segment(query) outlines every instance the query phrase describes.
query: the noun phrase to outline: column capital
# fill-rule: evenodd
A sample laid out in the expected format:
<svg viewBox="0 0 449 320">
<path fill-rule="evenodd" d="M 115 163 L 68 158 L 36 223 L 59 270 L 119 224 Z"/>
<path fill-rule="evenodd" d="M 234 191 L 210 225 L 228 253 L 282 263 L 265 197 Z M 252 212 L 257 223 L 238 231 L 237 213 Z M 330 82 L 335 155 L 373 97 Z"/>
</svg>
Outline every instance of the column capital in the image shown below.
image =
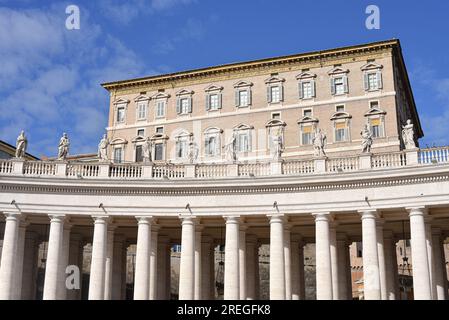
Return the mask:
<svg viewBox="0 0 449 320">
<path fill-rule="evenodd" d="M 66 216 L 62 214 L 49 214 L 50 222 L 61 222 L 61 223 L 65 221 L 66 220 Z"/>
<path fill-rule="evenodd" d="M 234 215 L 232 216 L 223 216 L 223 217 L 225 220 L 226 224 L 240 223 L 240 219 L 241 219 L 239 215 Z"/>
<path fill-rule="evenodd" d="M 376 219 L 376 221 L 379 217 L 379 213 L 377 209 L 367 209 L 363 210 L 358 210 L 358 212 L 361 216 L 361 219 Z"/>
<path fill-rule="evenodd" d="M 286 221 L 286 217 L 282 214 L 270 214 L 266 216 L 270 219 L 269 223 L 285 223 Z"/>
<path fill-rule="evenodd" d="M 331 221 L 334 219 L 329 211 L 326 212 L 315 212 L 311 214 L 315 219 L 315 221 Z"/>
<path fill-rule="evenodd" d="M 138 224 L 150 224 L 155 220 L 153 216 L 137 216 L 135 217 L 138 222 Z"/>
<path fill-rule="evenodd" d="M 427 216 L 428 212 L 428 209 L 424 206 L 418 206 L 414 207 L 407 207 L 405 208 L 406 210 L 409 214 L 409 216 L 414 216 L 418 215 Z"/>
<path fill-rule="evenodd" d="M 20 212 L 11 212 L 7 211 L 9 212 L 3 212 L 3 214 L 5 217 L 5 221 L 8 220 L 17 220 L 21 218 L 22 216 Z"/>
<path fill-rule="evenodd" d="M 197 222 L 197 216 L 193 215 L 181 214 L 179 216 L 180 221 L 181 219 L 182 224 L 187 223 L 192 223 L 196 224 Z"/>
<path fill-rule="evenodd" d="M 111 219 L 111 217 L 107 215 L 98 215 L 96 214 L 91 216 L 94 221 L 94 224 L 101 224 L 108 223 Z"/>
</svg>

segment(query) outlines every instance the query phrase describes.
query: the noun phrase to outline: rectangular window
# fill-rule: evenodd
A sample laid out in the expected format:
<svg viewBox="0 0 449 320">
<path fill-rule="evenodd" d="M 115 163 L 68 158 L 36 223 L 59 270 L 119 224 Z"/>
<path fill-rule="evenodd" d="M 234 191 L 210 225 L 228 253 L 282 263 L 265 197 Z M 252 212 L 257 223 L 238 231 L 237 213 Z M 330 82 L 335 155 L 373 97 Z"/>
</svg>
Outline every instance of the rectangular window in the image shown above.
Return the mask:
<svg viewBox="0 0 449 320">
<path fill-rule="evenodd" d="M 368 81 L 368 90 L 377 90 L 378 88 L 378 81 L 377 72 L 375 73 L 370 73 L 367 75 Z"/>
<path fill-rule="evenodd" d="M 379 107 L 379 102 L 377 101 L 371 101 L 370 103 L 370 107 L 371 109 L 375 108 L 378 109 Z"/>
<path fill-rule="evenodd" d="M 211 156 L 212 156 L 216 155 L 217 151 L 217 137 L 215 136 L 208 136 L 210 137 L 206 137 L 205 144 L 205 151 L 206 155 Z"/>
<path fill-rule="evenodd" d="M 123 149 L 121 148 L 115 148 L 114 151 L 114 162 L 119 163 L 121 163 L 123 160 Z"/>
<path fill-rule="evenodd" d="M 382 136 L 381 124 L 381 120 L 378 118 L 376 119 L 371 119 L 370 122 L 371 130 L 373 137 L 373 138 L 377 138 Z"/>
<path fill-rule="evenodd" d="M 142 120 L 146 119 L 146 103 L 139 103 L 138 106 L 138 120 Z"/>
<path fill-rule="evenodd" d="M 271 102 L 272 103 L 276 103 L 280 102 L 280 87 L 278 86 L 272 86 L 271 88 L 270 86 Z"/>
<path fill-rule="evenodd" d="M 123 123 L 125 120 L 125 107 L 118 107 L 117 110 L 117 123 Z"/>
<path fill-rule="evenodd" d="M 163 143 L 156 143 L 154 146 L 154 160 L 163 160 Z"/>
<path fill-rule="evenodd" d="M 243 133 L 239 133 L 238 136 L 238 151 L 241 152 L 246 152 L 250 151 L 249 138 L 249 133 L 247 132 Z"/>
<path fill-rule="evenodd" d="M 165 108 L 166 102 L 164 101 L 158 101 L 156 107 L 156 118 L 160 118 L 165 117 Z"/>
<path fill-rule="evenodd" d="M 311 145 L 312 143 L 313 133 L 312 126 L 304 126 L 302 129 L 302 144 L 305 145 Z"/>
<path fill-rule="evenodd" d="M 334 79 L 335 93 L 336 95 L 343 94 L 345 93 L 345 89 L 343 77 L 338 77 Z"/>
<path fill-rule="evenodd" d="M 337 105 L 336 108 L 336 112 L 344 112 L 345 108 L 345 106 L 343 105 Z"/>
<path fill-rule="evenodd" d="M 141 145 L 137 145 L 136 148 L 135 158 L 135 162 L 143 162 L 143 156 L 142 147 Z"/>
<path fill-rule="evenodd" d="M 303 82 L 301 83 L 302 87 L 302 91 L 303 99 L 308 99 L 312 98 L 313 94 L 312 87 L 312 82 L 308 81 L 307 82 Z"/>
<path fill-rule="evenodd" d="M 272 119 L 280 119 L 280 113 L 273 113 L 272 115 Z"/>
<path fill-rule="evenodd" d="M 187 98 L 182 98 L 180 101 L 181 110 L 180 111 L 181 114 L 187 114 L 189 111 L 189 99 Z"/>
<path fill-rule="evenodd" d="M 210 95 L 209 96 L 210 110 L 218 110 L 219 108 L 219 98 L 218 94 L 212 94 Z"/>
<path fill-rule="evenodd" d="M 176 144 L 176 157 L 179 158 L 185 158 L 187 154 L 187 141 L 179 140 Z"/>
<path fill-rule="evenodd" d="M 145 137 L 144 136 L 144 129 L 138 129 L 137 132 L 137 136 Z"/>
<path fill-rule="evenodd" d="M 248 92 L 247 90 L 243 90 L 239 91 L 239 106 L 242 107 L 247 107 L 249 105 Z"/>
<path fill-rule="evenodd" d="M 335 138 L 336 142 L 342 142 L 347 140 L 347 130 L 346 123 L 342 122 L 340 123 L 336 123 L 335 132 Z"/>
<path fill-rule="evenodd" d="M 163 133 L 163 127 L 156 127 L 156 133 Z"/>
<path fill-rule="evenodd" d="M 304 109 L 303 111 L 303 115 L 304 117 L 308 116 L 306 117 L 311 117 L 312 115 L 312 110 L 310 109 Z"/>
</svg>

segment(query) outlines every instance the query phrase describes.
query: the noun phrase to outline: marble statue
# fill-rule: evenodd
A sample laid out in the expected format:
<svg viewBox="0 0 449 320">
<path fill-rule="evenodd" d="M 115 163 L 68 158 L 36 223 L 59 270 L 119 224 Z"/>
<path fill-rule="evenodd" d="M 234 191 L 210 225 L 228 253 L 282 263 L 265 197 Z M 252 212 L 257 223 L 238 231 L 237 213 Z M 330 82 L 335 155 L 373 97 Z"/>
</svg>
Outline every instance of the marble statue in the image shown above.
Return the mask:
<svg viewBox="0 0 449 320">
<path fill-rule="evenodd" d="M 26 153 L 27 143 L 27 139 L 23 130 L 22 130 L 17 139 L 16 144 L 16 148 L 15 157 L 18 158 L 24 158 L 24 157 Z"/>
<path fill-rule="evenodd" d="M 98 147 L 98 156 L 101 162 L 102 161 L 107 161 L 108 159 L 107 152 L 107 148 L 109 144 L 109 140 L 107 138 L 106 134 L 104 134 L 102 139 L 100 141 Z"/>
<path fill-rule="evenodd" d="M 371 148 L 373 141 L 373 136 L 371 132 L 368 124 L 365 124 L 363 130 L 361 131 L 362 141 L 362 153 L 369 153 L 371 152 Z"/>
<path fill-rule="evenodd" d="M 190 141 L 189 143 L 188 158 L 190 162 L 190 163 L 194 163 L 197 160 L 199 152 L 197 144 L 193 141 Z"/>
<path fill-rule="evenodd" d="M 229 142 L 225 146 L 225 150 L 227 158 L 230 161 L 236 161 L 237 159 L 237 133 L 235 132 L 233 132 L 232 136 Z"/>
<path fill-rule="evenodd" d="M 272 137 L 273 155 L 273 159 L 275 160 L 279 160 L 281 157 L 282 153 L 284 150 L 283 136 L 282 132 L 282 128 L 280 126 L 277 131 Z"/>
<path fill-rule="evenodd" d="M 153 143 L 150 138 L 151 137 L 147 137 L 142 147 L 143 156 L 143 160 L 145 163 L 149 163 L 152 162 L 152 153 Z"/>
<path fill-rule="evenodd" d="M 326 155 L 324 149 L 325 143 L 327 138 L 325 134 L 320 130 L 322 129 L 318 129 L 314 136 L 312 140 L 314 148 L 314 155 L 318 157 L 322 157 Z"/>
<path fill-rule="evenodd" d="M 60 139 L 59 145 L 58 148 L 58 160 L 66 160 L 67 154 L 68 156 L 70 142 L 66 133 L 63 133 L 63 135 Z"/>
<path fill-rule="evenodd" d="M 402 126 L 402 137 L 405 148 L 406 149 L 411 149 L 416 148 L 416 146 L 414 138 L 414 126 L 410 119 L 408 119 L 406 123 L 406 125 Z"/>
</svg>

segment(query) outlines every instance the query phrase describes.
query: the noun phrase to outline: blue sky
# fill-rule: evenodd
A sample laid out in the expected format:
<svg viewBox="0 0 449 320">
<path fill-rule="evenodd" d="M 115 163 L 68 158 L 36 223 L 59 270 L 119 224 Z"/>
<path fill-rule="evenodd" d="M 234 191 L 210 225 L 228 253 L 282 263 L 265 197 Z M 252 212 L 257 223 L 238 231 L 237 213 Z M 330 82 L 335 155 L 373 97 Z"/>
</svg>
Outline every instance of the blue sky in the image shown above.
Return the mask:
<svg viewBox="0 0 449 320">
<path fill-rule="evenodd" d="M 108 94 L 99 84 L 103 82 L 227 63 L 297 53 L 395 38 L 400 39 L 425 134 L 420 145 L 449 144 L 449 2 L 435 0 L 419 1 L 379 1 L 347 0 L 343 1 L 241 0 L 134 0 L 122 1 L 106 0 L 86 1 L 0 0 L 0 139 L 13 144 L 20 130 L 25 129 L 29 138 L 29 152 L 38 155 L 55 156 L 61 132 L 67 132 L 71 140 L 71 153 L 96 152 L 96 147 L 107 123 Z M 380 7 L 380 30 L 365 29 L 365 9 L 370 3 Z M 65 9 L 70 3 L 80 7 L 81 30 L 67 30 Z"/>
</svg>

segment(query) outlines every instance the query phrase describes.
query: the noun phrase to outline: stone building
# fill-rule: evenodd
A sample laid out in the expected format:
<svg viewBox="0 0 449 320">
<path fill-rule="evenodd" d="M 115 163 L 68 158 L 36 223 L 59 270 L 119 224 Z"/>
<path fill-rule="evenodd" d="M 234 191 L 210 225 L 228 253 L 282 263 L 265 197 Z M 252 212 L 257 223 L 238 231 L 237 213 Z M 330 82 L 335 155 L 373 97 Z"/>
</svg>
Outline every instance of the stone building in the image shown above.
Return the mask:
<svg viewBox="0 0 449 320">
<path fill-rule="evenodd" d="M 447 240 L 449 228 L 449 147 L 419 148 L 419 139 L 423 136 L 399 41 L 389 40 L 380 42 L 219 66 L 102 84 L 110 94 L 109 119 L 106 136 L 100 141 L 97 161 L 66 157 L 59 160 L 34 161 L 21 159 L 0 160 L 0 238 L 2 242 L 0 273 L 0 299 L 243 299 L 391 299 L 447 299 Z"/>
</svg>

